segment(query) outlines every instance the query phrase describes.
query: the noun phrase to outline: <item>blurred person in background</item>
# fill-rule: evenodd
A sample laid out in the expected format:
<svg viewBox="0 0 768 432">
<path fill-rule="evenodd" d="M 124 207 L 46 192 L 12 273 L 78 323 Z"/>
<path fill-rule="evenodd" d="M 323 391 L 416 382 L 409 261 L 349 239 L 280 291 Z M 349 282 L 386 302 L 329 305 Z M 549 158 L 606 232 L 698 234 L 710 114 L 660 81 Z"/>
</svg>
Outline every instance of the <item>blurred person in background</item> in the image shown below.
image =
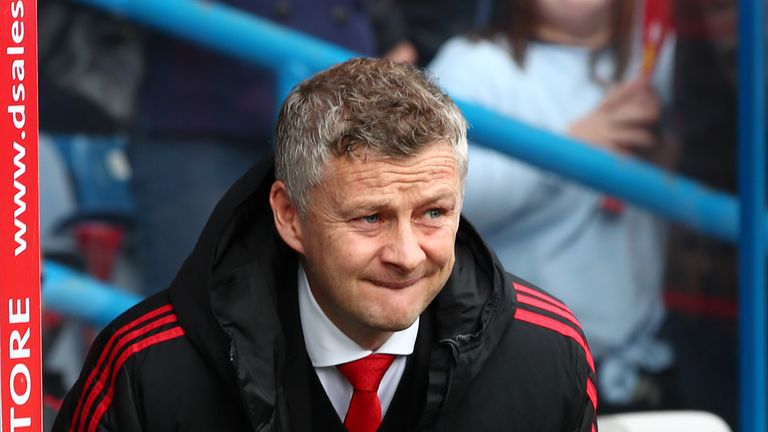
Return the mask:
<svg viewBox="0 0 768 432">
<path fill-rule="evenodd" d="M 136 135 L 128 150 L 134 173 L 133 189 L 137 210 L 137 226 L 144 291 L 150 293 L 167 287 L 178 267 L 190 252 L 203 225 L 218 198 L 254 161 L 271 150 L 272 130 L 276 106 L 275 79 L 270 72 L 184 41 L 153 32 L 147 40 L 146 76 L 140 95 L 139 115 Z M 348 48 L 365 56 L 376 53 L 376 41 L 369 21 L 367 0 L 226 0 L 219 2 Z"/>
<path fill-rule="evenodd" d="M 657 337 L 666 313 L 661 294 L 665 249 L 666 225 L 651 214 L 490 149 L 471 144 L 465 215 L 476 225 L 507 267 L 534 283 L 555 287 L 554 293 L 571 306 L 584 328 L 597 359 L 602 412 L 668 407 L 676 402 L 670 375 L 675 357 L 669 345 Z M 638 25 L 639 6 L 635 1 L 603 0 L 499 0 L 488 27 L 471 35 L 458 37 L 445 44 L 429 67 L 450 94 L 551 131 L 562 133 L 590 145 L 627 157 L 635 155 L 670 165 L 672 147 L 664 145 L 658 126 L 670 93 L 671 51 L 668 44 L 663 48 L 653 76 L 641 75 Z"/>
</svg>

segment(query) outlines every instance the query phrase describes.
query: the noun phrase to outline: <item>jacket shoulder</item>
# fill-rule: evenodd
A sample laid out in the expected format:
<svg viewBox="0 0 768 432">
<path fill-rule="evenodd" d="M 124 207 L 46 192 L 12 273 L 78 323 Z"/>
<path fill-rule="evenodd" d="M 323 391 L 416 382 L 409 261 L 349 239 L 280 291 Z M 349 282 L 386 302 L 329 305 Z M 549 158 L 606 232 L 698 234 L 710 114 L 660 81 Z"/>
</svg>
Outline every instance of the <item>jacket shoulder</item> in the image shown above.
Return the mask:
<svg viewBox="0 0 768 432">
<path fill-rule="evenodd" d="M 582 360 L 594 371 L 594 360 L 588 345 L 586 336 L 579 321 L 566 304 L 544 290 L 519 278 L 512 276 L 512 284 L 516 304 L 514 318 L 516 323 L 525 323 L 533 327 L 546 330 L 545 335 L 552 338 L 562 339 L 580 348 Z M 530 328 L 526 326 L 522 326 L 523 331 Z"/>
<path fill-rule="evenodd" d="M 152 431 L 182 430 L 193 431 L 228 430 L 245 430 L 247 422 L 237 395 L 237 389 L 230 388 L 199 353 L 186 336 L 166 290 L 141 302 L 118 317 L 99 334 L 90 351 L 78 380 L 68 394 L 56 419 L 53 431 L 83 430 Z"/>
<path fill-rule="evenodd" d="M 184 331 L 180 325 L 166 292 L 161 292 L 141 302 L 122 314 L 102 330 L 92 345 L 78 380 L 68 394 L 56 420 L 54 430 L 93 430 L 105 428 L 109 430 L 142 430 L 141 395 L 137 392 L 142 375 L 139 369 L 150 364 L 142 364 L 159 352 L 169 352 L 169 346 L 185 345 Z M 164 367 L 153 360 L 151 367 Z"/>
<path fill-rule="evenodd" d="M 514 300 L 513 316 L 506 323 L 503 336 L 483 365 L 479 373 L 473 378 L 461 400 L 462 409 L 448 415 L 449 430 L 473 430 L 480 431 L 513 430 L 580 432 L 593 432 L 596 428 L 595 416 L 597 404 L 594 367 L 591 353 L 580 325 L 565 304 L 534 285 L 510 275 L 504 280 Z"/>
<path fill-rule="evenodd" d="M 542 373 L 542 381 L 555 390 L 559 385 L 562 392 L 571 392 L 573 396 L 572 400 L 579 409 L 575 412 L 573 430 L 592 430 L 598 404 L 598 396 L 596 390 L 596 377 L 594 360 L 585 334 L 580 323 L 566 304 L 544 290 L 528 282 L 513 276 L 512 281 L 516 304 L 511 334 L 517 339 L 511 344 L 525 344 L 525 354 L 532 364 L 550 368 Z"/>
</svg>

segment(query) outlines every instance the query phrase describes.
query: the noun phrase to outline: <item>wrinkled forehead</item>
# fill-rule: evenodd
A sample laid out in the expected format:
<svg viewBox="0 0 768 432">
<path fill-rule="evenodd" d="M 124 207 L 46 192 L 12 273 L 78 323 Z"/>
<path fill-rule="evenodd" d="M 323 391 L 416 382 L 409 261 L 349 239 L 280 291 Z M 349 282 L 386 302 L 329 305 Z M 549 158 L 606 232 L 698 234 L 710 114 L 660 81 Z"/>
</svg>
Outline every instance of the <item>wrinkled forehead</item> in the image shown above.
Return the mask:
<svg viewBox="0 0 768 432">
<path fill-rule="evenodd" d="M 320 183 L 315 189 L 321 190 L 322 194 L 312 194 L 317 198 L 322 197 L 326 204 L 338 206 L 357 201 L 397 202 L 425 199 L 432 197 L 453 197 L 453 201 L 461 202 L 463 195 L 463 178 L 458 156 L 450 144 L 432 145 L 415 155 L 383 155 L 357 150 L 352 154 L 339 156 L 327 164 Z"/>
<path fill-rule="evenodd" d="M 346 150 L 332 157 L 323 166 L 321 170 L 323 180 L 334 174 L 338 174 L 340 170 L 349 171 L 353 170 L 363 172 L 369 171 L 375 168 L 380 168 L 387 172 L 387 167 L 396 170 L 410 169 L 424 171 L 437 166 L 450 165 L 458 170 L 459 177 L 463 184 L 466 174 L 466 156 L 461 155 L 457 148 L 449 143 L 438 142 L 426 145 L 415 150 L 402 151 L 402 148 L 381 150 L 372 146 L 364 145 L 348 146 Z"/>
</svg>

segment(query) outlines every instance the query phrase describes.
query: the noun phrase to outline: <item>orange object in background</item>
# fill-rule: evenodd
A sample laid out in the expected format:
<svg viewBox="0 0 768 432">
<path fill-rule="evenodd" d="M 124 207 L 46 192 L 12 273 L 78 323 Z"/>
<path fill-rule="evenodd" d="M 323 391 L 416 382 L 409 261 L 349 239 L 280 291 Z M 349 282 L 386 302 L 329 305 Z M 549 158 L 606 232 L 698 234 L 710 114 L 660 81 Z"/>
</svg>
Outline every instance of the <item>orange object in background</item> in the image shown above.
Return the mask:
<svg viewBox="0 0 768 432">
<path fill-rule="evenodd" d="M 642 32 L 642 57 L 641 72 L 642 76 L 649 79 L 653 73 L 659 54 L 661 48 L 665 39 L 670 32 L 673 26 L 672 12 L 672 0 L 646 0 L 643 13 Z M 603 211 L 609 214 L 619 214 L 623 212 L 625 208 L 625 203 L 621 200 L 611 196 L 605 196 L 601 202 L 601 207 Z"/>
<path fill-rule="evenodd" d="M 645 4 L 642 27 L 642 71 L 643 75 L 649 77 L 653 72 L 659 52 L 665 38 L 672 29 L 672 1 L 668 0 L 645 0 Z"/>
</svg>

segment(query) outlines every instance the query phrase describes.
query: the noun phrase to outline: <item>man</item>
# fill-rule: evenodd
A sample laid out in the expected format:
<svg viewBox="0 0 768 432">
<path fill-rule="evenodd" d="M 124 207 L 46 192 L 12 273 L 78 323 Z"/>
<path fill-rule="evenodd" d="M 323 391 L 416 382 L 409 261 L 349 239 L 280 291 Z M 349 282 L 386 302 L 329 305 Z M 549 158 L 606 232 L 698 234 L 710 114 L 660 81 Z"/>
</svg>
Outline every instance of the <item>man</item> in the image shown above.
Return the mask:
<svg viewBox="0 0 768 432">
<path fill-rule="evenodd" d="M 506 272 L 469 224 L 460 218 L 467 161 L 466 123 L 457 108 L 439 88 L 413 67 L 384 60 L 355 59 L 329 69 L 294 88 L 282 108 L 276 130 L 275 168 L 269 161 L 254 167 L 231 188 L 215 209 L 197 245 L 169 289 L 150 298 L 124 314 L 102 332 L 58 417 L 54 430 L 181 431 L 376 431 L 440 430 L 459 431 L 595 431 L 594 364 L 579 325 L 562 303 Z"/>
</svg>

